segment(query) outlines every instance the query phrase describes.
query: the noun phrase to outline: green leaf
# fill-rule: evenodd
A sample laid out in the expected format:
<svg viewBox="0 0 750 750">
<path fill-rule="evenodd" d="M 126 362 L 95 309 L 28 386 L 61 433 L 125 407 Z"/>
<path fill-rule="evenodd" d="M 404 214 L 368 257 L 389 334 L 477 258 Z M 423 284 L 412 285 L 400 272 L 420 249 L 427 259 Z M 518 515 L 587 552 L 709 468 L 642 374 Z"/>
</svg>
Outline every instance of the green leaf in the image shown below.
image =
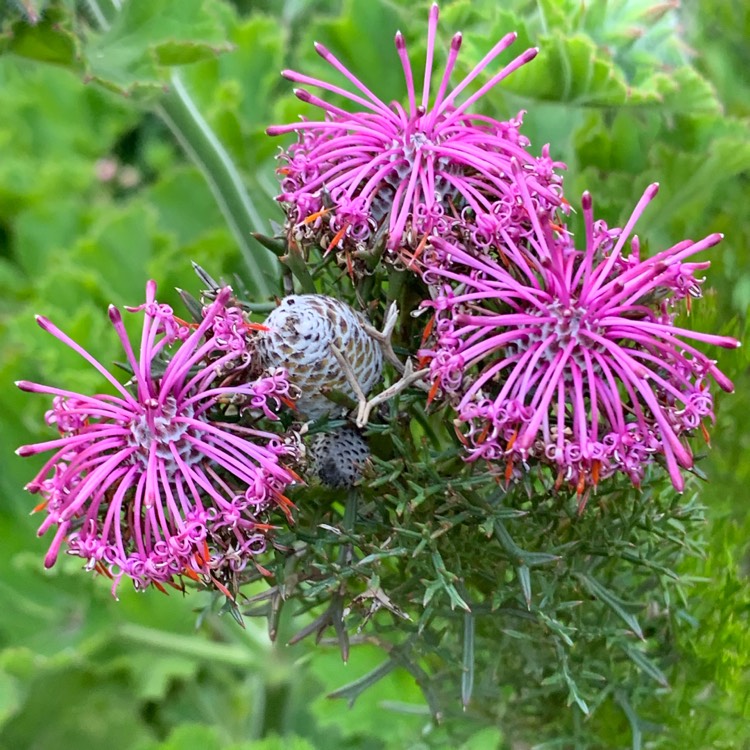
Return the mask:
<svg viewBox="0 0 750 750">
<path fill-rule="evenodd" d="M 624 649 L 629 658 L 644 672 L 657 682 L 661 686 L 666 688 L 670 685 L 665 674 L 656 666 L 650 658 L 640 650 L 634 647 L 629 646 L 625 646 Z"/>
<path fill-rule="evenodd" d="M 0 40 L 0 51 L 12 53 L 18 56 L 41 62 L 62 65 L 80 70 L 80 43 L 78 37 L 70 30 L 69 17 L 58 8 L 46 9 L 43 14 L 29 4 L 26 17 L 33 15 L 41 21 L 33 26 L 25 20 L 13 24 L 11 33 L 5 43 Z"/>
<path fill-rule="evenodd" d="M 589 593 L 604 604 L 619 616 L 628 626 L 633 633 L 643 641 L 644 636 L 636 617 L 627 611 L 627 607 L 632 606 L 623 601 L 590 575 L 577 572 L 576 577 L 582 582 Z"/>
<path fill-rule="evenodd" d="M 92 79 L 113 90 L 126 94 L 141 86 L 162 87 L 167 77 L 166 66 L 190 63 L 216 55 L 229 49 L 222 26 L 210 3 L 203 0 L 151 0 L 147 2 L 126 2 L 115 16 L 111 26 L 102 33 L 93 34 L 86 40 L 83 50 L 87 73 Z"/>
</svg>

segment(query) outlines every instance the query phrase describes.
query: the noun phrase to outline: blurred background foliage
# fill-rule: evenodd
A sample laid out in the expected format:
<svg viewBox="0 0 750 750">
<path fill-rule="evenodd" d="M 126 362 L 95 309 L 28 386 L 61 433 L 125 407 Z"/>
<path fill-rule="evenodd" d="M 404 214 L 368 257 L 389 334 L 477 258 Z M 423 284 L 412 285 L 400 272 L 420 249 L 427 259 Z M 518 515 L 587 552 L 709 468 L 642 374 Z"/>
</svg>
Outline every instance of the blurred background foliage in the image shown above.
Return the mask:
<svg viewBox="0 0 750 750">
<path fill-rule="evenodd" d="M 74 0 L 6 0 L 0 7 L 0 371 L 2 375 L 0 526 L 4 561 L 0 577 L 0 748 L 136 750 L 264 750 L 441 748 L 526 748 L 505 742 L 500 727 L 473 726 L 471 717 L 436 726 L 411 675 L 397 669 L 360 696 L 351 709 L 326 694 L 366 673 L 382 661 L 374 646 L 356 646 L 346 666 L 335 649 L 283 645 L 293 625 L 284 620 L 277 645 L 270 645 L 262 625 L 251 620 L 243 631 L 229 618 L 195 615 L 206 599 L 126 591 L 113 601 L 106 582 L 88 577 L 72 559 L 43 572 L 44 540 L 36 540 L 31 498 L 21 489 L 33 472 L 32 462 L 11 455 L 17 445 L 42 439 L 44 404 L 13 389 L 16 378 L 40 380 L 85 390 L 98 384 L 76 357 L 33 325 L 33 313 L 48 315 L 104 362 L 118 358 L 104 310 L 108 304 L 138 304 L 147 278 L 158 278 L 165 301 L 179 304 L 174 287 L 196 289 L 190 259 L 218 275 L 243 274 L 262 299 L 275 291 L 272 258 L 248 237 L 251 229 L 267 232 L 281 214 L 274 202 L 276 142 L 263 134 L 267 124 L 291 121 L 306 110 L 278 74 L 282 68 L 324 72 L 311 42 L 321 40 L 384 98 L 401 98 L 403 84 L 391 37 L 399 27 L 422 60 L 428 3 L 423 0 Z M 647 184 L 657 179 L 663 188 L 638 229 L 653 248 L 720 230 L 727 238 L 714 251 L 705 295 L 692 314 L 691 325 L 742 337 L 750 295 L 750 8 L 741 0 L 690 0 L 656 3 L 639 0 L 445 0 L 439 34 L 444 45 L 457 28 L 465 32 L 459 72 L 465 72 L 509 29 L 520 32 L 514 52 L 532 44 L 542 48 L 538 58 L 481 101 L 483 107 L 502 117 L 527 109 L 524 131 L 537 151 L 549 141 L 554 157 L 567 162 L 566 193 L 572 203 L 585 188 L 592 191 L 600 214 L 612 225 L 623 221 Z M 591 720 L 599 739 L 592 744 L 582 717 L 575 747 L 747 748 L 750 744 L 750 517 L 747 512 L 750 392 L 747 351 L 721 353 L 721 367 L 736 381 L 737 393 L 721 402 L 700 500 L 708 507 L 703 552 L 683 563 L 691 601 L 667 688 L 656 685 L 648 724 L 630 733 L 603 708 Z M 227 150 L 247 191 L 240 205 L 219 206 L 205 173 L 211 170 L 190 106 L 199 112 Z"/>
</svg>

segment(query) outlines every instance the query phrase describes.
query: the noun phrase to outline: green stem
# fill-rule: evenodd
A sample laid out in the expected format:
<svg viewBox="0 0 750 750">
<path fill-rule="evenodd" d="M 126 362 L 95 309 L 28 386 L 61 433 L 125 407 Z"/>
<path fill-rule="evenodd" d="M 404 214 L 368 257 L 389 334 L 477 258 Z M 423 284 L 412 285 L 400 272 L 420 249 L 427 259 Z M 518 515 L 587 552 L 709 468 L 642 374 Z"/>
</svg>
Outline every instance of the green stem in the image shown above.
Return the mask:
<svg viewBox="0 0 750 750">
<path fill-rule="evenodd" d="M 269 251 L 254 239 L 253 234 L 262 228 L 263 221 L 244 186 L 240 173 L 227 151 L 200 112 L 177 72 L 173 70 L 169 78 L 170 89 L 161 98 L 155 108 L 156 113 L 162 118 L 186 154 L 197 166 L 205 178 L 241 252 L 255 292 L 261 297 L 270 297 L 277 292 L 280 269 L 277 261 Z M 121 0 L 86 0 L 94 23 L 106 33 L 123 6 Z"/>
<path fill-rule="evenodd" d="M 254 289 L 260 296 L 269 297 L 277 291 L 279 274 L 278 260 L 251 235 L 261 229 L 263 221 L 244 186 L 239 171 L 226 150 L 199 111 L 176 71 L 170 77 L 170 91 L 162 97 L 156 108 L 157 114 L 163 119 L 186 154 L 198 167 L 206 180 L 223 215 L 242 253 Z"/>
<path fill-rule="evenodd" d="M 255 668 L 261 665 L 261 659 L 254 653 L 245 647 L 213 642 L 197 637 L 180 635 L 130 623 L 126 623 L 118 627 L 118 635 L 128 641 L 160 650 L 214 663 L 222 663 L 233 667 L 250 668 Z"/>
</svg>

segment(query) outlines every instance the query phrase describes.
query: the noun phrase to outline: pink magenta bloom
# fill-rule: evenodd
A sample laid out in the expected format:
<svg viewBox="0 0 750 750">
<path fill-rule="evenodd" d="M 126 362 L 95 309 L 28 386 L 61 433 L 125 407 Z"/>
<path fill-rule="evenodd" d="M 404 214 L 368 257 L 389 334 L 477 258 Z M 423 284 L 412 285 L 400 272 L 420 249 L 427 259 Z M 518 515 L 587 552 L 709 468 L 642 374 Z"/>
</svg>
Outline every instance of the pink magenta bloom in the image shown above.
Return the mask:
<svg viewBox="0 0 750 750">
<path fill-rule="evenodd" d="M 491 223 L 513 212 L 520 196 L 510 174 L 510 159 L 515 157 L 523 165 L 522 176 L 540 211 L 551 211 L 561 203 L 560 178 L 553 170 L 564 165 L 551 160 L 546 146 L 540 159 L 527 153 L 528 140 L 518 133 L 523 113 L 507 123 L 469 112 L 471 106 L 507 76 L 536 56 L 537 49 L 527 49 L 461 102 L 459 97 L 518 36 L 511 32 L 501 39 L 460 83 L 450 90 L 449 83 L 462 41 L 460 32 L 453 37 L 444 70 L 433 98 L 433 65 L 439 6 L 433 5 L 429 16 L 426 63 L 421 95 L 415 91 L 414 75 L 403 36 L 398 32 L 394 40 L 404 73 L 407 97 L 406 107 L 395 101 L 388 106 L 321 44 L 315 46 L 317 53 L 351 84 L 353 91 L 287 69 L 282 75 L 295 82 L 327 91 L 351 101 L 354 111 L 347 111 L 303 90 L 294 91 L 299 98 L 324 110 L 326 119 L 268 128 L 269 135 L 297 132 L 300 140 L 281 155 L 282 193 L 277 197 L 287 208 L 290 234 L 305 244 L 321 244 L 327 249 L 364 250 L 378 243 L 384 232 L 387 249 L 402 253 L 407 259 L 422 249 L 426 234 L 444 235 L 456 222 L 472 226 L 477 217 L 490 217 Z"/>
<path fill-rule="evenodd" d="M 238 307 L 231 306 L 231 289 L 225 287 L 203 311 L 203 320 L 192 327 L 175 317 L 170 307 L 155 301 L 156 285 L 152 280 L 146 286 L 146 304 L 128 310 L 145 314 L 138 357 L 132 348 L 119 310 L 111 305 L 108 314 L 119 337 L 133 376 L 126 388 L 100 362 L 45 318 L 38 317 L 38 324 L 89 362 L 111 385 L 115 393 L 90 396 L 36 383 L 18 382 L 20 389 L 54 396 L 54 405 L 46 420 L 58 428 L 61 438 L 17 449 L 22 456 L 55 451 L 26 489 L 41 496 L 47 514 L 39 530 L 40 536 L 53 526 L 57 530 L 44 563 L 53 566 L 64 541 L 69 554 L 87 559 L 87 567 L 114 577 L 115 587 L 123 575 L 132 579 L 137 588 L 174 582 L 182 574 L 228 593 L 227 584 L 254 556 L 265 549 L 267 524 L 259 522 L 265 511 L 289 502 L 282 494 L 294 475 L 279 462 L 294 451 L 276 435 L 246 425 L 259 412 L 275 418 L 269 408 L 288 398 L 289 385 L 282 370 L 243 384 L 236 374 L 244 372 L 250 356 L 248 328 Z M 225 421 L 231 408 L 234 422 Z"/>
<path fill-rule="evenodd" d="M 453 397 L 469 460 L 483 459 L 502 466 L 508 480 L 520 476 L 519 465 L 548 464 L 556 469 L 558 486 L 564 482 L 577 486 L 579 494 L 602 478 L 621 471 L 639 485 L 646 466 L 658 457 L 665 462 L 675 489 L 682 490 L 684 483 L 679 468 L 691 468 L 694 459 L 684 438 L 714 416 L 708 376 L 729 392 L 733 386 L 712 361 L 684 339 L 725 347 L 738 347 L 736 339 L 696 332 L 675 325 L 675 302 L 701 296 L 701 282 L 694 274 L 708 267 L 709 262 L 687 262 L 690 257 L 718 243 L 723 236 L 715 233 L 698 242 L 686 240 L 647 259 L 640 258 L 638 237 L 633 237 L 628 254 L 624 248 L 638 218 L 657 192 L 658 184 L 649 186 L 622 231 L 594 221 L 590 194 L 582 196 L 586 239 L 585 251 L 578 250 L 569 231 L 537 218 L 533 199 L 520 183 L 533 232 L 519 244 L 506 235 L 494 256 L 435 238 L 425 256 L 425 280 L 437 286 L 434 300 L 427 304 L 436 310 L 434 347 L 422 353 L 431 363 L 434 395 L 439 388 Z"/>
</svg>

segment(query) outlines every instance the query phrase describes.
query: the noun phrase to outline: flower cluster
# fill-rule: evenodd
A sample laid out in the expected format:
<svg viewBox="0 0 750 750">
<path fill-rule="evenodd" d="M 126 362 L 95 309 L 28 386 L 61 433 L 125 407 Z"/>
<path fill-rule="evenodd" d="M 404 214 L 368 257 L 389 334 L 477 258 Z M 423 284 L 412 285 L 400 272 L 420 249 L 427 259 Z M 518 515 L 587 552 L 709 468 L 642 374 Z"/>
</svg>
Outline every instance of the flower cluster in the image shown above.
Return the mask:
<svg viewBox="0 0 750 750">
<path fill-rule="evenodd" d="M 702 280 L 695 275 L 710 264 L 688 260 L 721 241 L 721 235 L 713 234 L 696 243 L 688 240 L 643 259 L 637 237 L 625 248 L 638 218 L 659 189 L 655 183 L 648 188 L 623 229 L 612 229 L 594 220 L 591 196 L 583 194 L 586 246 L 580 250 L 568 229 L 537 215 L 534 199 L 519 180 L 524 207 L 533 231 L 520 243 L 501 230 L 498 245 L 491 254 L 482 243 L 471 246 L 435 238 L 424 256 L 424 277 L 435 289 L 434 299 L 424 304 L 435 309 L 433 344 L 421 353 L 430 364 L 433 396 L 441 389 L 456 405 L 458 427 L 470 461 L 484 459 L 509 481 L 534 464 L 549 464 L 556 470 L 557 482 L 575 485 L 580 494 L 603 478 L 620 471 L 639 485 L 646 466 L 658 459 L 665 463 L 674 486 L 681 491 L 684 481 L 679 468 L 689 469 L 694 462 L 685 437 L 713 418 L 710 379 L 729 392 L 733 386 L 711 360 L 684 339 L 726 347 L 739 346 L 733 338 L 699 333 L 676 325 L 676 301 L 700 296 Z"/>
<path fill-rule="evenodd" d="M 18 382 L 22 390 L 55 396 L 46 421 L 60 431 L 59 439 L 21 447 L 17 452 L 24 456 L 54 451 L 27 489 L 43 498 L 37 509 L 47 511 L 38 533 L 56 530 L 44 565 L 53 566 L 64 543 L 69 553 L 86 559 L 87 567 L 112 576 L 115 588 L 123 576 L 131 578 L 137 587 L 172 585 L 183 575 L 233 595 L 235 577 L 266 545 L 269 511 L 279 507 L 288 512 L 289 502 L 283 493 L 296 476 L 281 463 L 294 457 L 295 447 L 276 434 L 255 429 L 252 418 L 254 410 L 276 419 L 273 409 L 289 397 L 289 384 L 283 371 L 236 383 L 236 372 L 243 372 L 251 355 L 251 327 L 232 303 L 231 288 L 221 289 L 194 326 L 177 318 L 170 307 L 155 301 L 156 283 L 148 282 L 145 304 L 128 310 L 143 313 L 144 321 L 138 355 L 130 344 L 119 309 L 110 306 L 109 317 L 122 344 L 133 379 L 123 386 L 100 362 L 45 318 L 38 318 L 39 325 L 88 361 L 110 384 L 114 393 L 89 396 L 37 383 Z M 226 419 L 226 410 L 233 409 L 234 421 Z"/>
<path fill-rule="evenodd" d="M 470 112 L 470 107 L 507 76 L 536 56 L 537 49 L 527 49 L 460 102 L 461 95 L 515 39 L 515 32 L 505 35 L 461 82 L 450 89 L 450 80 L 462 42 L 461 33 L 454 35 L 443 72 L 433 98 L 433 65 L 439 6 L 433 5 L 429 17 L 426 64 L 421 94 L 415 90 L 414 73 L 402 34 L 396 33 L 395 43 L 404 73 L 407 97 L 405 106 L 397 102 L 387 105 L 321 44 L 315 50 L 355 88 L 355 92 L 290 70 L 283 73 L 288 80 L 327 91 L 352 102 L 354 111 L 347 111 L 304 90 L 294 91 L 300 99 L 324 110 L 326 119 L 271 127 L 267 132 L 273 136 L 296 131 L 299 140 L 280 155 L 281 194 L 277 197 L 286 208 L 290 238 L 305 247 L 318 245 L 346 256 L 349 264 L 384 243 L 390 259 L 410 262 L 422 252 L 428 237 L 453 232 L 490 238 L 503 229 L 511 234 L 525 231 L 525 217 L 517 212 L 521 200 L 516 179 L 510 176 L 511 158 L 523 164 L 522 178 L 540 214 L 550 213 L 561 204 L 560 178 L 554 170 L 565 165 L 551 160 L 547 146 L 537 158 L 528 153 L 529 141 L 519 132 L 524 112 L 506 122 Z"/>
</svg>

